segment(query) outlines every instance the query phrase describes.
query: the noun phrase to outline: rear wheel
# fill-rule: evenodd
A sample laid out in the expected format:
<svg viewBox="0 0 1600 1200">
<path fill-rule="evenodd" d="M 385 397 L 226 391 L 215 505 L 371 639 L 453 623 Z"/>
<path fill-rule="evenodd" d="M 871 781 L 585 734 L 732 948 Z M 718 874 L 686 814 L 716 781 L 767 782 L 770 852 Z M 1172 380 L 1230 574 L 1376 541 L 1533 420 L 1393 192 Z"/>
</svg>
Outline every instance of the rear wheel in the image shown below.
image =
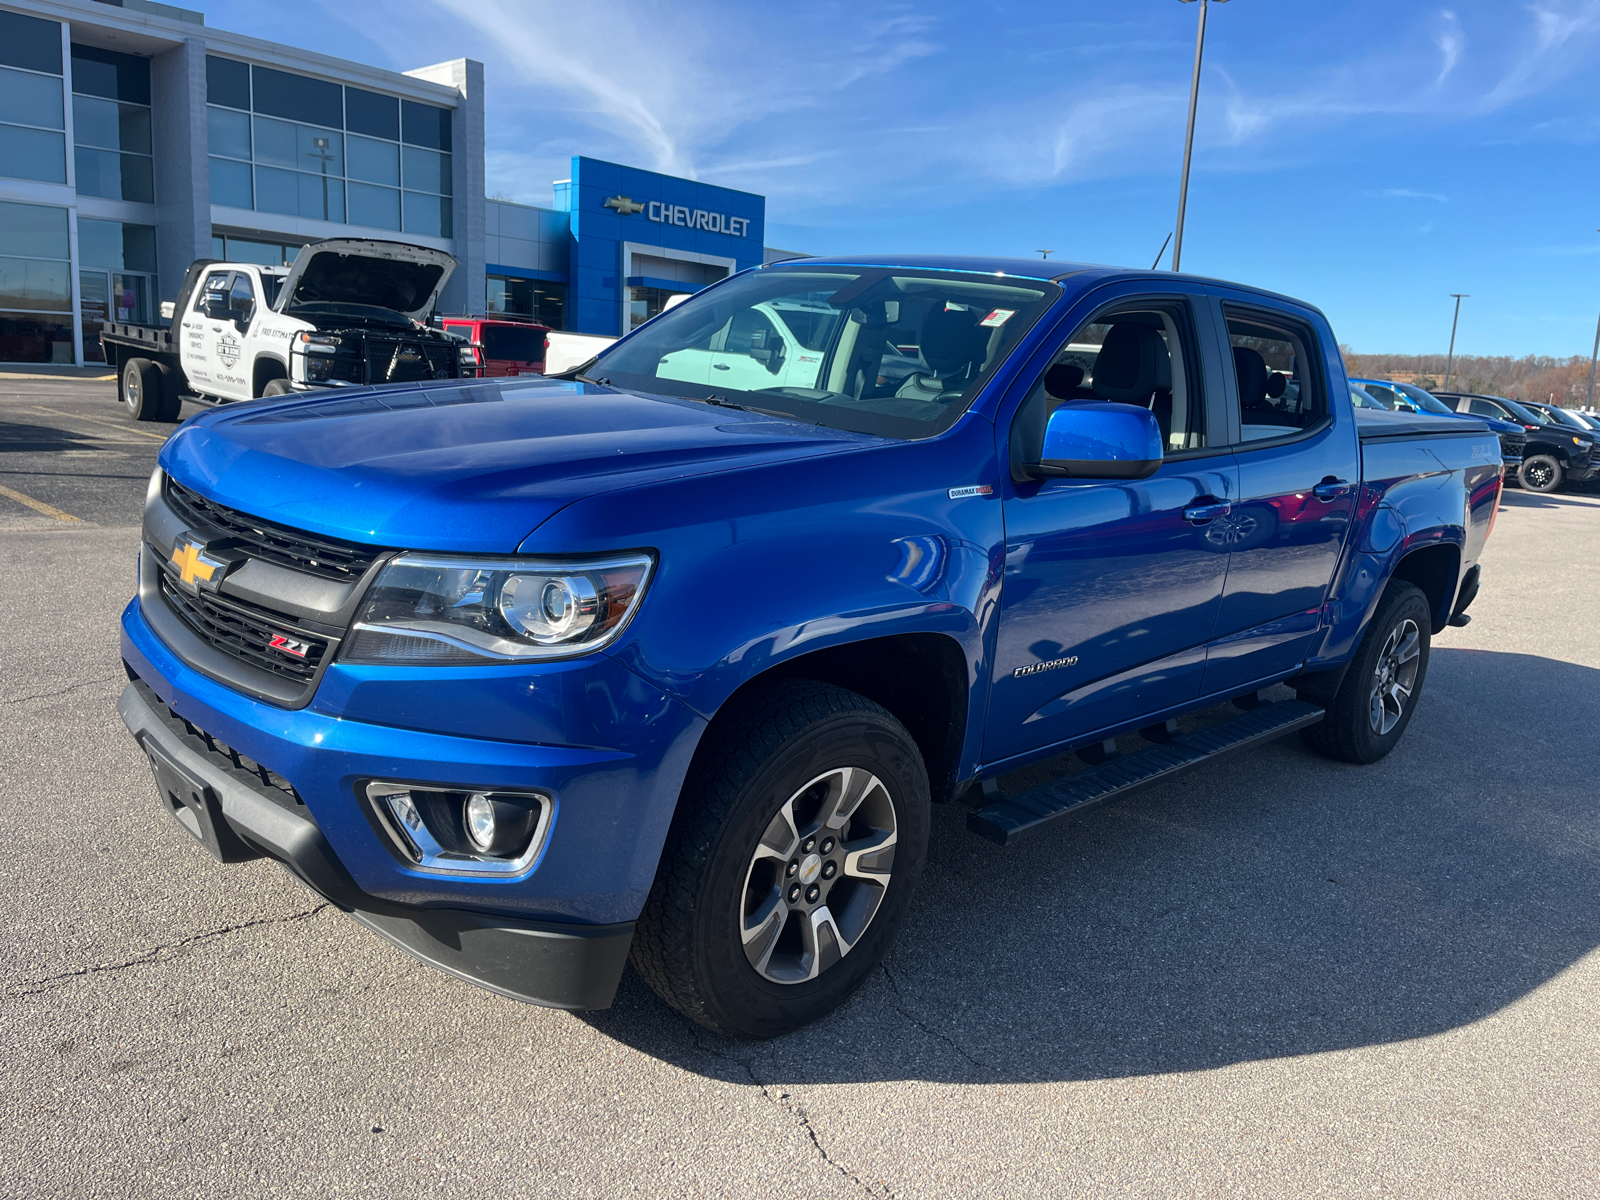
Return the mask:
<svg viewBox="0 0 1600 1200">
<path fill-rule="evenodd" d="M 1561 486 L 1564 478 L 1564 471 L 1559 461 L 1553 456 L 1540 454 L 1526 458 L 1519 469 L 1519 480 L 1525 489 L 1539 493 L 1553 492 Z"/>
<path fill-rule="evenodd" d="M 169 411 L 176 396 L 169 398 L 166 378 L 157 364 L 147 358 L 137 357 L 126 360 L 121 375 L 122 400 L 132 418 L 138 421 L 170 420 L 173 416 Z"/>
<path fill-rule="evenodd" d="M 1425 594 L 1412 584 L 1392 580 L 1386 590 L 1323 721 L 1302 731 L 1302 738 L 1309 747 L 1328 757 L 1355 764 L 1370 764 L 1384 757 L 1397 745 L 1412 716 L 1425 679 L 1430 649 L 1431 614 Z"/>
<path fill-rule="evenodd" d="M 632 950 L 633 965 L 662 998 L 701 1025 L 732 1037 L 774 1037 L 818 1019 L 841 1004 L 883 958 L 902 922 L 925 858 L 929 821 L 929 788 L 920 752 L 903 726 L 888 712 L 858 694 L 815 682 L 784 680 L 742 706 L 738 717 L 708 734 L 684 790 L 651 894 L 638 924 Z"/>
</svg>

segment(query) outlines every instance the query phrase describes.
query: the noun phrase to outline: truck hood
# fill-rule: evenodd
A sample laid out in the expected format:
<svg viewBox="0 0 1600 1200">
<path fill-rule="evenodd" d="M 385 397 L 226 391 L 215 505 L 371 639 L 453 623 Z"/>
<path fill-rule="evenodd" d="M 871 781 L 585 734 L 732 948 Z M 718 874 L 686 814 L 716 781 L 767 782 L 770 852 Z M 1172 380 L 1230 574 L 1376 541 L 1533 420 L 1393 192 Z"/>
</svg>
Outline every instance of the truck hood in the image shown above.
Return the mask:
<svg viewBox="0 0 1600 1200">
<path fill-rule="evenodd" d="M 386 308 L 420 321 L 432 311 L 439 295 L 457 266 L 457 260 L 446 252 L 409 244 L 372 239 L 340 238 L 310 243 L 300 251 L 279 293 L 278 310 L 288 313 L 299 304 L 314 303 L 355 304 Z"/>
<path fill-rule="evenodd" d="M 684 400 L 647 395 L 573 381 L 521 378 L 341 390 L 220 408 L 191 419 L 167 442 L 160 465 L 179 482 L 224 505 L 289 526 L 364 544 L 435 551 L 512 553 L 528 534 L 563 507 L 588 496 L 638 485 L 881 444 L 882 439 Z"/>
</svg>

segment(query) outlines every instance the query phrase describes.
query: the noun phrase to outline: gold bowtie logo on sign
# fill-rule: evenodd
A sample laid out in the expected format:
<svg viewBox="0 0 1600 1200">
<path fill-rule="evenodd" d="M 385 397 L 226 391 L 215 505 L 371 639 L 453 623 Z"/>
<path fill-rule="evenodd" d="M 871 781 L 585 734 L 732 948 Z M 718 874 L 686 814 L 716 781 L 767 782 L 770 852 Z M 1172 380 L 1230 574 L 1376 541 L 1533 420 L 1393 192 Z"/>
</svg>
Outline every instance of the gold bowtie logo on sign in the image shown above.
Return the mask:
<svg viewBox="0 0 1600 1200">
<path fill-rule="evenodd" d="M 634 202 L 630 196 L 619 195 L 605 200 L 603 206 L 616 211 L 621 215 L 631 215 L 643 212 L 646 206 L 643 202 Z"/>
</svg>

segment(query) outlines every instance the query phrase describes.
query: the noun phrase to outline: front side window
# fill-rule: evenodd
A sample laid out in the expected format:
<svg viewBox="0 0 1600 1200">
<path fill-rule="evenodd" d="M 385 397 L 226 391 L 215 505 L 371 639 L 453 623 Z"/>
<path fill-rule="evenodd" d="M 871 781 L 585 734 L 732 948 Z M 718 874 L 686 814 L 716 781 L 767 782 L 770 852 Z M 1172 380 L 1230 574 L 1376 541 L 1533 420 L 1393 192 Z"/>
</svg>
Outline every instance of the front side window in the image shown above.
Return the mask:
<svg viewBox="0 0 1600 1200">
<path fill-rule="evenodd" d="M 903 438 L 929 437 L 949 427 L 974 400 L 989 376 L 1061 291 L 1049 282 L 899 268 L 782 267 L 752 271 L 701 293 L 665 313 L 602 355 L 588 375 L 639 391 L 729 403 L 829 427 Z"/>
<path fill-rule="evenodd" d="M 1019 409 L 1012 430 L 1013 459 L 1035 463 L 1042 451 L 1044 430 L 1051 412 L 1073 402 L 1108 401 L 1148 408 L 1156 418 L 1167 456 L 1206 447 L 1204 403 L 1200 386 L 1200 367 L 1187 302 L 1175 299 L 1097 315 L 1073 332 L 1055 353 Z"/>
<path fill-rule="evenodd" d="M 1226 315 L 1236 381 L 1242 442 L 1278 439 L 1311 429 L 1327 417 L 1327 407 L 1314 365 L 1316 343 L 1312 334 L 1297 323 L 1277 320 L 1275 316 L 1227 308 Z"/>
</svg>

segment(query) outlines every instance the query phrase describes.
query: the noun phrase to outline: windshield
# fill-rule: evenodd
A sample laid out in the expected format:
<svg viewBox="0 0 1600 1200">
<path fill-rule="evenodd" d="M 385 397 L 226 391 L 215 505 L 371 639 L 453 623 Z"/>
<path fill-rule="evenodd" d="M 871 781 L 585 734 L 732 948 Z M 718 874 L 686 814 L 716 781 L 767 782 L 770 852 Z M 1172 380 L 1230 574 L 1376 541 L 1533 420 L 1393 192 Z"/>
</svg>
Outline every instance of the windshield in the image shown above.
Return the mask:
<svg viewBox="0 0 1600 1200">
<path fill-rule="evenodd" d="M 1501 405 L 1517 419 L 1529 424 L 1551 424 L 1551 419 L 1504 397 L 1494 397 L 1495 402 Z"/>
<path fill-rule="evenodd" d="M 545 329 L 539 328 L 484 324 L 481 328 L 482 342 L 486 359 L 494 360 L 508 360 L 524 362 L 542 361 L 545 356 Z"/>
<path fill-rule="evenodd" d="M 832 428 L 910 439 L 932 436 L 953 424 L 1026 331 L 1060 293 L 1058 286 L 1041 281 L 910 268 L 784 267 L 753 270 L 698 295 L 654 319 L 600 357 L 586 375 L 613 386 L 693 399 L 718 401 Z"/>
<path fill-rule="evenodd" d="M 1454 410 L 1425 390 L 1410 384 L 1394 383 L 1390 385 L 1417 406 L 1427 412 L 1444 415 L 1457 415 Z"/>
<path fill-rule="evenodd" d="M 1590 432 L 1589 427 L 1562 408 L 1552 405 L 1542 405 L 1536 411 L 1545 415 L 1556 423 Z"/>
<path fill-rule="evenodd" d="M 1359 408 L 1387 410 L 1391 407 L 1379 398 L 1380 393 L 1376 388 L 1370 391 L 1364 386 L 1359 386 L 1352 384 L 1349 389 L 1353 404 Z"/>
</svg>

